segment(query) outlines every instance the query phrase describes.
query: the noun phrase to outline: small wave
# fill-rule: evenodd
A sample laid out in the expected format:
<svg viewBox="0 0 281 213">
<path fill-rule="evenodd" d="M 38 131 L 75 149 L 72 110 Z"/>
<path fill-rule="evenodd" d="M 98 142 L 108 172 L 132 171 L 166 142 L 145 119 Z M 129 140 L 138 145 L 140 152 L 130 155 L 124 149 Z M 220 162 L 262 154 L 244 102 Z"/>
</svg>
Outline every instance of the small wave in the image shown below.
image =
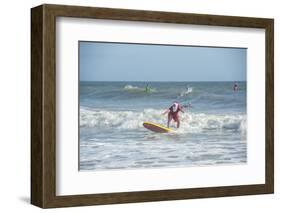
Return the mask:
<svg viewBox="0 0 281 213">
<path fill-rule="evenodd" d="M 123 89 L 128 91 L 135 92 L 148 92 L 146 93 L 156 92 L 156 89 L 152 88 L 148 86 L 149 87 L 141 87 L 130 85 L 125 85 Z"/>
<path fill-rule="evenodd" d="M 124 90 L 143 90 L 143 89 L 136 86 L 129 85 L 125 85 L 124 88 Z"/>
<path fill-rule="evenodd" d="M 167 116 L 161 115 L 162 111 L 155 109 L 146 109 L 142 111 L 138 112 L 132 111 L 118 111 L 98 110 L 80 109 L 80 126 L 83 127 L 104 128 L 108 128 L 110 127 L 120 129 L 135 129 L 142 128 L 142 122 L 147 121 L 154 122 L 159 124 L 166 125 L 167 120 Z M 221 130 L 219 131 L 229 130 L 245 132 L 247 127 L 246 122 L 246 115 L 218 115 L 199 113 L 185 113 L 180 115 L 181 127 L 178 131 L 183 133 L 188 132 L 195 132 L 207 130 Z M 174 123 L 170 124 L 174 126 Z"/>
</svg>

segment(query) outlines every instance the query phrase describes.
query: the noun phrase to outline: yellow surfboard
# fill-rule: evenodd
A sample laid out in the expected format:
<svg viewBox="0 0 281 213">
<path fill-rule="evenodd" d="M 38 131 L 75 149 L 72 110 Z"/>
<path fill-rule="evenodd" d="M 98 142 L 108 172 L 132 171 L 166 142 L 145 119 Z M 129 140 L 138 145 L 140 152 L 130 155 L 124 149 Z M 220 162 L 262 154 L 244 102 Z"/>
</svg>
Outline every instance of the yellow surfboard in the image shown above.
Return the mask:
<svg viewBox="0 0 281 213">
<path fill-rule="evenodd" d="M 153 131 L 153 132 L 162 133 L 174 132 L 175 131 L 171 129 L 161 125 L 150 122 L 143 122 L 143 126 L 147 129 Z"/>
</svg>

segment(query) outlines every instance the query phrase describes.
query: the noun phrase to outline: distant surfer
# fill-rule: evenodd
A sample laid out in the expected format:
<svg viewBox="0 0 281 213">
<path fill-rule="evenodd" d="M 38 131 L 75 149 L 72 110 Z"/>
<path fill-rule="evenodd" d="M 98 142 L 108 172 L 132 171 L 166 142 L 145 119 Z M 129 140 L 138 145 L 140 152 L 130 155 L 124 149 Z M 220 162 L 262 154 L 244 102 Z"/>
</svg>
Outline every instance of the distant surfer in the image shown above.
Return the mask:
<svg viewBox="0 0 281 213">
<path fill-rule="evenodd" d="M 149 84 L 146 84 L 145 91 L 147 93 L 151 92 L 150 91 L 150 89 Z"/>
<path fill-rule="evenodd" d="M 168 118 L 167 127 L 169 128 L 171 120 L 174 120 L 177 124 L 177 128 L 181 127 L 180 126 L 179 112 L 180 112 L 184 113 L 183 108 L 178 102 L 174 102 L 163 114 L 164 115 L 168 113 Z"/>
<path fill-rule="evenodd" d="M 233 91 L 238 91 L 239 88 L 237 83 L 236 82 L 233 86 Z"/>
</svg>

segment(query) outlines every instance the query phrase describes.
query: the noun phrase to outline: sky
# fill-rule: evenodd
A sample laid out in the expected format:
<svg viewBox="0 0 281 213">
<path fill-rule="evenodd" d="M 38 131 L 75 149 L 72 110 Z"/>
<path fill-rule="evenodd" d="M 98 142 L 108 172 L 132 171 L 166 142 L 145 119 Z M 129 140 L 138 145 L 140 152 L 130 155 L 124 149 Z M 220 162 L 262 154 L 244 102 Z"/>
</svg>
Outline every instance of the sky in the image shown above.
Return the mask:
<svg viewBox="0 0 281 213">
<path fill-rule="evenodd" d="M 162 45 L 140 44 L 116 43 L 96 42 L 89 42 L 79 41 L 79 63 L 80 81 L 246 81 L 246 59 L 247 49 L 243 48 L 225 48 L 209 47 L 187 46 Z"/>
</svg>

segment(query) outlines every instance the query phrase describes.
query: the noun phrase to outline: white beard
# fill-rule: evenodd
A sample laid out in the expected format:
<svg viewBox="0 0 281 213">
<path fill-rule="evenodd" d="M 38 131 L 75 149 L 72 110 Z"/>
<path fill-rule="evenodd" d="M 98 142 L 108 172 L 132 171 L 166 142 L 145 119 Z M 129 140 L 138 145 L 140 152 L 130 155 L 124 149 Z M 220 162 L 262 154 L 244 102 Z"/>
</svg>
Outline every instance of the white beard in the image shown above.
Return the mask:
<svg viewBox="0 0 281 213">
<path fill-rule="evenodd" d="M 176 112 L 178 108 L 178 104 L 176 104 L 172 106 L 172 111 L 175 112 Z"/>
</svg>

